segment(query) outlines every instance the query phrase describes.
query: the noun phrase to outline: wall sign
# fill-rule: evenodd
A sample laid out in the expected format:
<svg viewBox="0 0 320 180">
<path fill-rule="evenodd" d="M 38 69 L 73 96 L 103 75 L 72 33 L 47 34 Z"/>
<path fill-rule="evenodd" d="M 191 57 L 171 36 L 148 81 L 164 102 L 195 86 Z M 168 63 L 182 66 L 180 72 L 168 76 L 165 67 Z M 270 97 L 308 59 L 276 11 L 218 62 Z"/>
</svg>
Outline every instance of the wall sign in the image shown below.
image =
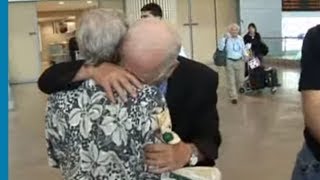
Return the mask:
<svg viewBox="0 0 320 180">
<path fill-rule="evenodd" d="M 283 11 L 320 11 L 320 0 L 282 0 L 282 7 Z"/>
</svg>

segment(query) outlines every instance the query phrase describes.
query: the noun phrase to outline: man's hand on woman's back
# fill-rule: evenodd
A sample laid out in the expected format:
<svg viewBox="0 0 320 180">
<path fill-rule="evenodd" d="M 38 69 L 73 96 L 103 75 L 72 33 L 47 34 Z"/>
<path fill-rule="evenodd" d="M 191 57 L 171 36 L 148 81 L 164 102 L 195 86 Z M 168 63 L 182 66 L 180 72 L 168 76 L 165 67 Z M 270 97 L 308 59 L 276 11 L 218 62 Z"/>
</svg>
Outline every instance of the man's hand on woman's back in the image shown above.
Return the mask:
<svg viewBox="0 0 320 180">
<path fill-rule="evenodd" d="M 96 67 L 90 66 L 83 66 L 77 74 L 74 81 L 86 79 L 90 78 L 94 80 L 97 84 L 103 87 L 106 92 L 107 97 L 113 102 L 115 103 L 114 92 L 120 96 L 123 101 L 127 101 L 127 96 L 128 94 L 134 97 L 136 96 L 136 92 L 137 88 L 141 88 L 142 84 L 135 76 L 121 67 L 120 66 L 108 63 L 104 63 Z"/>
</svg>

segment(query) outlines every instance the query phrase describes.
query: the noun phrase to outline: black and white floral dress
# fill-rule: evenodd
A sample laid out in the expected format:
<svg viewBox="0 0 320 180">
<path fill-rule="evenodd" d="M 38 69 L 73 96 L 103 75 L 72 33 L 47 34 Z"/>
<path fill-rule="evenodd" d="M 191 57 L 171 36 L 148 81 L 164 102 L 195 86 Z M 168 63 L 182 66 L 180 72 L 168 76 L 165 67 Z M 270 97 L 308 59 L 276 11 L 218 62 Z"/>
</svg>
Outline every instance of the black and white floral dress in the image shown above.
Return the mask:
<svg viewBox="0 0 320 180">
<path fill-rule="evenodd" d="M 144 145 L 159 141 L 156 137 L 158 126 L 156 118 L 158 114 L 167 109 L 164 97 L 156 87 L 146 86 L 138 92 L 137 98 L 131 98 L 125 103 L 112 104 L 106 97 L 100 86 L 96 86 L 92 80 L 88 80 L 81 85 L 78 89 L 70 91 L 59 92 L 49 96 L 47 110 L 45 131 L 48 148 L 49 164 L 54 167 L 60 168 L 65 180 L 103 180 L 160 179 L 159 175 L 148 173 L 145 168 L 143 150 Z"/>
</svg>

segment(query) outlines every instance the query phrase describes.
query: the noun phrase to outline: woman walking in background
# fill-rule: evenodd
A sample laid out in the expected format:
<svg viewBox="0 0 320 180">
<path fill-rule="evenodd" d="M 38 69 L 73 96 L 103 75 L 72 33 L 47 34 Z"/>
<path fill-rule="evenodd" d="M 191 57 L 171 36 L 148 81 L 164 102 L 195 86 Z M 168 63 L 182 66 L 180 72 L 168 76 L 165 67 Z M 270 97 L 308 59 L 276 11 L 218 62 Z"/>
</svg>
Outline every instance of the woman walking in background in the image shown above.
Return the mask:
<svg viewBox="0 0 320 180">
<path fill-rule="evenodd" d="M 261 41 L 261 37 L 259 33 L 257 31 L 256 25 L 254 23 L 250 23 L 248 26 L 248 31 L 246 35 L 244 37 L 244 42 L 247 46 L 247 44 L 251 44 L 251 48 L 253 55 L 257 56 L 260 60 L 260 56 L 262 56 L 261 48 L 260 47 Z"/>
<path fill-rule="evenodd" d="M 257 81 L 261 82 L 261 88 L 264 87 L 270 87 L 272 92 L 275 93 L 277 89 L 278 86 L 280 86 L 277 75 L 277 70 L 274 68 L 268 67 L 270 68 L 266 68 L 263 63 L 263 57 L 267 55 L 269 50 L 268 49 L 267 45 L 262 41 L 261 35 L 257 31 L 256 25 L 254 23 L 250 23 L 248 26 L 248 32 L 244 37 L 244 44 L 245 42 L 247 48 L 249 48 L 251 52 L 250 54 L 251 58 L 258 58 L 260 62 L 260 67 L 255 69 L 251 74 L 249 78 L 252 81 Z M 246 78 L 249 74 L 248 70 L 249 71 L 247 63 L 245 65 L 245 76 Z M 257 76 L 260 77 L 262 74 L 262 78 L 261 78 L 258 78 L 263 81 L 260 81 L 254 78 Z M 253 75 L 255 73 L 256 76 Z"/>
<path fill-rule="evenodd" d="M 248 32 L 244 37 L 244 41 L 245 45 L 250 47 L 252 53 L 251 55 L 258 58 L 262 65 L 263 58 L 268 52 L 268 48 L 262 41 L 260 33 L 257 32 L 257 29 L 255 24 L 254 23 L 250 23 L 248 26 Z M 247 64 L 246 63 L 245 72 L 245 76 L 249 75 L 248 74 Z"/>
</svg>

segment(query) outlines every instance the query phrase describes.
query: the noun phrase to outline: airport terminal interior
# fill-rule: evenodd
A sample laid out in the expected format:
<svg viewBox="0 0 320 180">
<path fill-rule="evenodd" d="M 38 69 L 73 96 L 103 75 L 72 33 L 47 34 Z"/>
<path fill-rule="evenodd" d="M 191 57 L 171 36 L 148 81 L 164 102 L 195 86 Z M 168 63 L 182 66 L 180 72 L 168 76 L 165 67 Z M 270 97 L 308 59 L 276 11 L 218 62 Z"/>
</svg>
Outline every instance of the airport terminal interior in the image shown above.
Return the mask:
<svg viewBox="0 0 320 180">
<path fill-rule="evenodd" d="M 299 5 L 299 0 L 294 1 L 280 0 L 134 0 L 72 0 L 54 1 L 50 0 L 30 1 L 23 1 L 9 0 L 9 137 L 9 171 L 10 180 L 62 180 L 61 172 L 48 166 L 44 129 L 45 123 L 47 96 L 38 89 L 37 81 L 43 71 L 52 65 L 70 60 L 68 49 L 68 40 L 73 37 L 77 26 L 77 21 L 86 10 L 98 8 L 116 9 L 122 11 L 127 18 L 130 25 L 140 18 L 141 14 L 140 10 L 145 4 L 153 2 L 159 4 L 163 10 L 163 19 L 174 25 L 180 35 L 185 53 L 188 58 L 202 63 L 219 73 L 218 102 L 217 106 L 220 118 L 220 129 L 222 137 L 222 141 L 216 166 L 221 173 L 223 180 L 290 180 L 296 157 L 304 142 L 303 135 L 304 122 L 301 105 L 301 99 L 298 85 L 300 74 L 300 63 L 302 42 L 307 30 L 320 23 L 320 3 Z M 226 34 L 228 25 L 236 22 L 240 27 L 240 35 L 246 35 L 248 24 L 255 23 L 262 39 L 269 48 L 269 52 L 264 58 L 264 65 L 277 69 L 280 87 L 274 93 L 268 87 L 258 91 L 249 91 L 241 94 L 237 105 L 231 104 L 228 96 L 227 77 L 224 67 L 217 67 L 213 62 L 212 58 L 220 39 Z"/>
</svg>

